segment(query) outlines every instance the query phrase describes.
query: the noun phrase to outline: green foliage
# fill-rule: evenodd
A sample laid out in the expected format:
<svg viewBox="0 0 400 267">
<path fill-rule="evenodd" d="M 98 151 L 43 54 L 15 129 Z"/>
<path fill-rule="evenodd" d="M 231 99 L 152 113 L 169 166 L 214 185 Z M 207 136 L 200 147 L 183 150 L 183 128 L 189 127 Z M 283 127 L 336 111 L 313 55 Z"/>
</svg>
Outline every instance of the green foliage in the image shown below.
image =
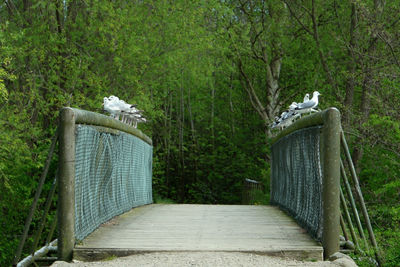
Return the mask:
<svg viewBox="0 0 400 267">
<path fill-rule="evenodd" d="M 102 260 L 103 261 L 110 261 L 114 260 L 118 258 L 116 255 L 111 255 Z"/>
<path fill-rule="evenodd" d="M 254 205 L 268 205 L 269 203 L 269 194 L 260 190 L 255 190 L 254 195 L 254 199 L 251 204 L 250 202 L 249 204 Z"/>
<path fill-rule="evenodd" d="M 155 204 L 173 204 L 177 203 L 173 201 L 173 200 L 165 198 L 162 198 L 157 195 L 154 195 L 153 198 Z"/>
</svg>

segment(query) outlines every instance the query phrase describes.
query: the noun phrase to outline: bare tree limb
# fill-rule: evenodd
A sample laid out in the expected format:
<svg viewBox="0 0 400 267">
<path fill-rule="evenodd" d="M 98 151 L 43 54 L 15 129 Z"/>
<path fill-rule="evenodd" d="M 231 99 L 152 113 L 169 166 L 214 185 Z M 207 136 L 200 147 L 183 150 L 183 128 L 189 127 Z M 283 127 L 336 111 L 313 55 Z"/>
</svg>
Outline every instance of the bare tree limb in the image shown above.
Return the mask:
<svg viewBox="0 0 400 267">
<path fill-rule="evenodd" d="M 337 90 L 337 85 L 335 80 L 333 79 L 332 74 L 328 66 L 327 61 L 325 55 L 322 50 L 320 43 L 319 35 L 318 30 L 318 25 L 316 20 L 315 11 L 315 0 L 312 0 L 312 8 L 311 13 L 312 11 L 312 17 L 311 17 L 313 25 L 313 34 L 314 38 L 320 58 L 322 66 L 327 75 L 328 81 L 335 90 L 335 95 Z"/>
<path fill-rule="evenodd" d="M 300 25 L 304 30 L 312 36 L 313 36 L 313 34 L 309 28 L 305 26 L 302 22 L 295 14 L 293 10 L 287 0 L 283 0 L 285 4 L 286 4 L 288 8 L 290 13 Z"/>
<path fill-rule="evenodd" d="M 388 46 L 391 52 L 391 53 L 396 65 L 400 68 L 400 64 L 398 60 L 392 45 L 387 39 L 383 37 L 381 33 L 379 33 L 377 34 L 380 39 Z"/>
<path fill-rule="evenodd" d="M 243 84 L 245 88 L 249 95 L 251 102 L 253 106 L 265 122 L 269 121 L 268 120 L 268 117 L 264 110 L 265 109 L 258 97 L 253 86 L 245 72 L 243 68 L 242 62 L 240 58 L 238 64 L 240 74 L 244 79 L 245 84 Z"/>
</svg>

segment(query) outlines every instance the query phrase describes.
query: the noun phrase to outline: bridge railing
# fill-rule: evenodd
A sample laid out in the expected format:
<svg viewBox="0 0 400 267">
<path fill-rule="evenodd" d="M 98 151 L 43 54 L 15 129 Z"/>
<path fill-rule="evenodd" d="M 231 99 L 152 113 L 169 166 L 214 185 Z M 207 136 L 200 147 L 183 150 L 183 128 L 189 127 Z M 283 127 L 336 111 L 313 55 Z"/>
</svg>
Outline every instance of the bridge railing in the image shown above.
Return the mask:
<svg viewBox="0 0 400 267">
<path fill-rule="evenodd" d="M 328 257 L 339 250 L 340 220 L 340 135 L 341 131 L 340 112 L 335 108 L 330 108 L 323 111 L 304 117 L 282 131 L 272 141 L 271 202 L 286 211 L 317 240 L 321 241 L 324 249 L 324 258 Z"/>
<path fill-rule="evenodd" d="M 71 108 L 64 108 L 61 112 L 60 120 L 59 155 L 58 204 L 58 259 L 69 261 L 72 257 L 72 253 L 76 240 L 81 240 L 93 231 L 101 224 L 115 216 L 137 206 L 152 203 L 152 187 L 151 183 L 152 169 L 152 143 L 151 139 L 138 130 L 110 117 L 92 112 Z"/>
<path fill-rule="evenodd" d="M 243 182 L 242 197 L 242 204 L 246 205 L 250 205 L 255 204 L 255 201 L 257 201 L 257 195 L 264 192 L 264 184 L 258 181 L 246 178 Z"/>
</svg>

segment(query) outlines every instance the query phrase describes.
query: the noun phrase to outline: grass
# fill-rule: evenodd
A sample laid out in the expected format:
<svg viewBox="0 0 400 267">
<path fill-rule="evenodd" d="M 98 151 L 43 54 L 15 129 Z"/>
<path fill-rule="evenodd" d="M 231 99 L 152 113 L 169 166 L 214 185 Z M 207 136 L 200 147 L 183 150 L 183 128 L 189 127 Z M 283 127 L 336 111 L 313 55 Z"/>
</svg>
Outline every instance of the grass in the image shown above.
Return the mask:
<svg viewBox="0 0 400 267">
<path fill-rule="evenodd" d="M 154 196 L 154 203 L 157 204 L 176 204 L 176 202 L 172 200 L 167 198 L 163 198 L 158 196 Z"/>
<path fill-rule="evenodd" d="M 110 255 L 103 260 L 104 261 L 110 261 L 115 259 L 118 257 L 115 255 Z"/>
</svg>

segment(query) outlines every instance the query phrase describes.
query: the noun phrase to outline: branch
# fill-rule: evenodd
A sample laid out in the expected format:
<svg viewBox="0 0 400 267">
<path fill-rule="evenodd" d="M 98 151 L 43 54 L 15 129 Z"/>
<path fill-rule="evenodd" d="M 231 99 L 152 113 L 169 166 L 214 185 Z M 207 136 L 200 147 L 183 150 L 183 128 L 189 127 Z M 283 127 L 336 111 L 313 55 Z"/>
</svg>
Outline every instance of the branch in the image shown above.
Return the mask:
<svg viewBox="0 0 400 267">
<path fill-rule="evenodd" d="M 311 11 L 304 6 L 302 5 L 299 6 L 306 11 L 307 14 L 308 12 L 309 16 L 313 16 L 314 9 L 313 11 L 314 7 L 314 1 L 312 2 L 313 4 L 312 3 L 313 7 L 312 5 L 312 11 Z"/>
<path fill-rule="evenodd" d="M 245 83 L 244 85 L 242 80 L 242 84 L 245 88 L 249 95 L 251 103 L 256 110 L 263 119 L 265 121 L 267 121 L 268 115 L 267 117 L 264 111 L 265 110 L 264 106 L 261 103 L 255 92 L 254 88 L 245 72 L 244 73 L 242 62 L 239 58 L 239 60 L 238 65 L 241 76 L 245 79 Z"/>
<path fill-rule="evenodd" d="M 389 151 L 393 153 L 398 157 L 400 158 L 400 153 L 397 151 L 389 147 L 393 147 L 393 144 L 389 144 L 383 141 L 379 138 L 376 140 L 376 142 L 381 144 L 385 150 Z"/>
<path fill-rule="evenodd" d="M 319 35 L 318 32 L 318 28 L 315 13 L 315 0 L 312 0 L 312 17 L 311 17 L 313 25 L 313 36 L 319 53 L 322 66 L 327 75 L 328 81 L 335 90 L 336 95 L 337 85 L 333 78 L 328 66 L 325 55 L 322 50 L 320 43 Z"/>
<path fill-rule="evenodd" d="M 13 15 L 13 11 L 11 6 L 9 2 L 6 0 L 4 0 L 5 3 L 9 12 L 9 15 L 12 16 Z"/>
<path fill-rule="evenodd" d="M 267 64 L 267 63 L 264 57 L 258 55 L 256 51 L 255 50 L 255 42 L 260 39 L 258 39 L 261 34 L 262 34 L 263 30 L 262 30 L 257 34 L 256 35 L 253 42 L 252 40 L 251 42 L 251 49 L 254 55 L 255 59 L 258 59 L 262 61 Z M 264 50 L 262 46 L 262 51 Z"/>
<path fill-rule="evenodd" d="M 393 47 L 390 42 L 383 37 L 380 33 L 378 33 L 378 37 L 385 43 L 386 43 L 387 46 L 389 46 L 390 50 L 394 60 L 395 60 L 396 65 L 400 68 L 400 65 L 398 60 L 395 54 Z"/>
<path fill-rule="evenodd" d="M 312 36 L 313 36 L 313 34 L 309 28 L 304 25 L 301 21 L 295 14 L 290 5 L 287 1 L 288 0 L 283 0 L 285 4 L 286 4 L 288 8 L 290 13 L 300 25 L 304 30 Z"/>
<path fill-rule="evenodd" d="M 341 35 L 343 40 L 346 40 L 345 35 L 343 31 L 343 28 L 340 22 L 340 17 L 338 13 L 337 6 L 337 1 L 334 1 L 333 7 L 334 9 L 335 16 L 339 31 L 340 31 L 340 35 Z"/>
<path fill-rule="evenodd" d="M 240 8 L 242 11 L 247 17 L 250 23 L 250 31 L 256 33 L 254 38 L 253 41 L 250 35 L 251 49 L 255 59 L 263 61 L 264 63 L 268 63 L 265 60 L 265 58 L 257 54 L 255 47 L 255 43 L 259 40 L 260 35 L 263 33 L 264 29 L 264 26 L 263 29 L 259 32 L 257 34 L 257 30 L 254 23 L 250 13 L 248 13 L 244 6 L 245 4 L 244 2 L 240 1 Z"/>
</svg>

